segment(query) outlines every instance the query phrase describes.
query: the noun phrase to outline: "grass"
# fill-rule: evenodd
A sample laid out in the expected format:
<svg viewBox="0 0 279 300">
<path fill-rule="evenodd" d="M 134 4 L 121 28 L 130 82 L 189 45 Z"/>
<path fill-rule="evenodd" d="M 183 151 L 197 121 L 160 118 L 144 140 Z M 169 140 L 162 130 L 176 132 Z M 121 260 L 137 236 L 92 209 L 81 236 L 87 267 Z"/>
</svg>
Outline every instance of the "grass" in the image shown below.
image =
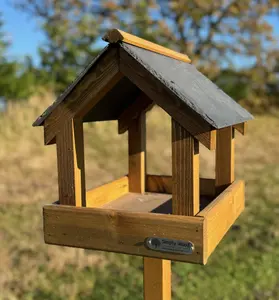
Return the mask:
<svg viewBox="0 0 279 300">
<path fill-rule="evenodd" d="M 10 105 L 7 113 L 0 117 L 0 242 L 0 299 L 47 299 L 51 300 L 66 299 L 142 299 L 142 258 L 124 255 L 45 245 L 43 241 L 42 228 L 42 205 L 57 200 L 57 179 L 55 146 L 43 147 L 43 133 L 41 129 L 31 127 L 32 122 L 52 100 L 51 95 L 30 98 L 28 103 Z M 279 155 L 278 138 L 279 116 L 257 116 L 255 121 L 251 121 L 247 138 L 237 134 L 236 147 L 236 163 L 237 177 L 246 179 L 246 209 L 237 222 L 214 252 L 206 266 L 202 266 L 180 263 L 173 263 L 173 299 L 230 299 L 279 299 L 279 199 Z M 88 189 L 127 173 L 127 135 L 118 136 L 116 122 L 85 125 L 86 184 Z M 148 172 L 158 174 L 171 174 L 170 124 L 169 118 L 158 108 L 148 114 L 147 149 Z M 202 147 L 201 152 L 201 172 L 203 176 L 214 176 L 214 155 Z"/>
</svg>

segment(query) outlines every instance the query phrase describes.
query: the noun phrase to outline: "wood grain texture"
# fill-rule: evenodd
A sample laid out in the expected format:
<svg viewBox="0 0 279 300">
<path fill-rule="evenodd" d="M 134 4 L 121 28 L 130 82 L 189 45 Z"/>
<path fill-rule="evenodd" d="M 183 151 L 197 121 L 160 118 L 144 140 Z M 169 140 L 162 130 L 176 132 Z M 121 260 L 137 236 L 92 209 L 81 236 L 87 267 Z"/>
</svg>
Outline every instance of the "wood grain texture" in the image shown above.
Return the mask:
<svg viewBox="0 0 279 300">
<path fill-rule="evenodd" d="M 244 199 L 245 199 L 244 185 L 244 181 L 236 181 L 228 187 L 212 202 L 203 210 L 197 215 L 205 219 L 205 223 L 204 248 L 204 264 L 210 255 L 214 250 L 229 229 L 244 209 L 245 203 Z"/>
<path fill-rule="evenodd" d="M 179 123 L 207 148 L 213 150 L 216 146 L 216 131 L 204 120 L 196 113 L 186 106 L 182 106 L 178 97 L 173 93 L 161 82 L 156 78 L 136 60 L 132 57 L 123 49 L 119 49 L 120 53 L 120 71 L 126 76 L 146 94 L 151 99 L 162 108 L 174 119 Z"/>
<path fill-rule="evenodd" d="M 144 260 L 144 300 L 171 300 L 171 261 L 153 258 L 149 258 L 145 257 Z"/>
<path fill-rule="evenodd" d="M 241 123 L 233 125 L 233 128 L 240 132 L 243 136 L 244 135 L 247 133 L 247 122 L 242 122 L 244 123 Z"/>
<path fill-rule="evenodd" d="M 128 164 L 129 172 L 128 176 L 129 178 L 129 191 L 136 193 L 145 193 L 145 163 L 146 141 L 146 116 L 143 112 L 139 117 L 133 120 L 129 127 L 128 134 L 128 148 L 129 160 Z"/>
<path fill-rule="evenodd" d="M 172 190 L 173 198 L 172 202 L 173 208 L 173 214 L 178 215 L 186 215 L 195 216 L 199 211 L 200 204 L 199 185 L 199 142 L 179 124 L 174 120 L 172 118 L 172 173 L 173 185 Z"/>
<path fill-rule="evenodd" d="M 146 177 L 146 191 L 148 192 L 161 193 L 172 194 L 172 176 L 162 175 L 151 175 L 147 174 Z"/>
<path fill-rule="evenodd" d="M 177 216 L 160 214 L 140 213 L 135 213 L 97 208 L 74 207 L 61 205 L 47 205 L 43 207 L 44 225 L 44 232 L 45 242 L 49 244 L 107 251 L 143 256 L 195 263 L 203 263 L 203 225 L 204 219 L 200 217 Z M 165 253 L 150 250 L 144 246 L 145 239 L 151 236 L 166 237 L 172 239 L 191 241 L 195 246 L 194 254 L 188 255 Z"/>
<path fill-rule="evenodd" d="M 129 191 L 129 185 L 128 176 L 125 176 L 121 178 L 103 185 L 99 187 L 92 189 L 86 192 L 86 207 L 99 207 L 112 201 L 128 193 Z"/>
<path fill-rule="evenodd" d="M 45 144 L 49 144 L 60 130 L 61 124 L 74 117 L 83 118 L 86 114 L 89 111 L 103 98 L 105 94 L 115 86 L 123 76 L 119 71 L 119 62 L 118 49 L 111 49 L 100 58 L 98 64 L 92 66 L 92 67 L 70 93 L 60 105 L 55 108 L 44 122 L 44 130 Z"/>
<path fill-rule="evenodd" d="M 159 213 L 165 212 L 166 213 L 172 213 L 166 209 L 171 208 L 169 204 L 167 208 L 162 208 L 162 204 L 163 205 L 171 200 L 172 196 L 168 194 L 150 193 L 143 193 L 145 194 L 137 193 L 127 193 L 113 201 L 107 203 L 101 206 L 101 208 L 115 210 L 120 210 L 134 212 L 151 212 L 155 211 Z M 157 211 L 159 207 L 160 212 Z"/>
<path fill-rule="evenodd" d="M 200 178 L 200 195 L 209 196 L 215 196 L 215 179 L 207 178 Z"/>
<path fill-rule="evenodd" d="M 234 129 L 230 126 L 217 131 L 217 136 L 216 159 L 216 192 L 219 193 L 225 189 L 229 185 L 234 181 L 234 155 L 235 151 L 234 134 Z"/>
<path fill-rule="evenodd" d="M 111 43 L 115 43 L 122 42 L 134 45 L 160 54 L 163 55 L 179 60 L 186 62 L 191 62 L 191 61 L 187 55 L 180 53 L 159 45 L 138 37 L 134 35 L 130 34 L 118 29 L 111 29 L 103 36 L 103 40 L 108 42 Z"/>
<path fill-rule="evenodd" d="M 85 178 L 84 155 L 83 126 L 82 119 L 72 119 L 64 123 L 56 139 L 58 173 L 59 195 L 60 204 L 68 205 L 83 206 L 85 205 Z"/>
<path fill-rule="evenodd" d="M 146 191 L 148 192 L 161 193 L 171 194 L 172 192 L 172 176 L 164 175 L 153 175 L 147 174 L 146 177 Z M 214 196 L 215 194 L 215 179 L 205 178 L 200 178 L 200 195 L 210 196 Z"/>
<path fill-rule="evenodd" d="M 118 120 L 118 133 L 121 134 L 125 133 L 133 122 L 133 120 L 137 119 L 141 114 L 146 112 L 152 108 L 154 104 L 152 100 L 143 93 L 136 99 L 136 101 L 131 104 L 121 115 Z"/>
</svg>

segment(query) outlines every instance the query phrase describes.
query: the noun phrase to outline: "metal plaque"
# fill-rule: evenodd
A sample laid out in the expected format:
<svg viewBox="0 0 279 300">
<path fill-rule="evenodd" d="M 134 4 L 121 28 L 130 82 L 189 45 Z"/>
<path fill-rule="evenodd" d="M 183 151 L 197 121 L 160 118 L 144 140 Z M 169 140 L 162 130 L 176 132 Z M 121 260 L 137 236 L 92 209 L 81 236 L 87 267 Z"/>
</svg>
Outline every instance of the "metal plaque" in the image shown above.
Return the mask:
<svg viewBox="0 0 279 300">
<path fill-rule="evenodd" d="M 145 239 L 145 244 L 148 249 L 156 251 L 173 253 L 182 254 L 192 254 L 194 249 L 194 245 L 192 242 L 188 241 L 175 240 L 171 239 L 155 237 L 149 237 Z"/>
</svg>

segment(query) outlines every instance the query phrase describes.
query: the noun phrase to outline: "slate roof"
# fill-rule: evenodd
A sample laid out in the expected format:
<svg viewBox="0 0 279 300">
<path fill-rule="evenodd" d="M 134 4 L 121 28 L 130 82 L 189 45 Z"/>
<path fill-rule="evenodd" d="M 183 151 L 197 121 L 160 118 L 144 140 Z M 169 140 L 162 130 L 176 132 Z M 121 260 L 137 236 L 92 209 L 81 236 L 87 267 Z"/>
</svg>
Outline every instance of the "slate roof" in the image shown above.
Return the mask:
<svg viewBox="0 0 279 300">
<path fill-rule="evenodd" d="M 138 61 L 151 73 L 156 77 L 185 103 L 189 107 L 196 112 L 211 125 L 217 129 L 244 122 L 254 118 L 251 114 L 225 93 L 216 85 L 200 72 L 196 68 L 194 65 L 165 56 L 128 44 L 122 43 L 121 46 L 125 50 Z"/>
<path fill-rule="evenodd" d="M 119 45 L 142 65 L 176 95 L 185 104 L 193 110 L 212 126 L 217 129 L 244 122 L 253 119 L 253 116 L 196 69 L 194 65 L 141 48 L 121 41 Z M 124 109 L 128 108 L 129 102 L 127 99 L 131 99 L 141 91 L 126 78 L 125 84 L 122 79 L 110 92 L 114 97 L 118 98 L 118 101 L 110 101 L 109 93 L 99 102 L 85 118 L 84 121 L 116 120 Z M 109 51 L 110 46 L 107 46 L 89 65 L 65 91 L 34 123 L 33 126 L 40 126 L 48 116 L 61 102 L 65 100 L 70 92 L 92 66 L 98 63 L 99 58 L 107 51 Z M 123 97 L 123 90 L 117 86 L 123 84 L 127 87 L 127 94 Z"/>
</svg>

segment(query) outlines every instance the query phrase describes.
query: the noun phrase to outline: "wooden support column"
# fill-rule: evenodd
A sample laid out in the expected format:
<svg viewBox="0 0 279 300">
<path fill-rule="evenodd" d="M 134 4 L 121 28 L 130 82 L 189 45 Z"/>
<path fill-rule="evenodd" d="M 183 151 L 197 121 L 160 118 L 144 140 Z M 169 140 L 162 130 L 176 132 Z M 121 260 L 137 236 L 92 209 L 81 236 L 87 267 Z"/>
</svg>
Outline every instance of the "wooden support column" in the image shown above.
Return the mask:
<svg viewBox="0 0 279 300">
<path fill-rule="evenodd" d="M 167 260 L 152 258 L 145 257 L 144 260 L 144 300 L 171 300 L 171 261 Z"/>
<path fill-rule="evenodd" d="M 64 121 L 63 126 L 57 135 L 56 139 L 57 155 L 58 173 L 59 195 L 60 204 L 78 206 L 85 206 L 85 192 L 86 194 L 85 184 L 84 151 L 83 124 L 81 118 Z"/>
<path fill-rule="evenodd" d="M 145 157 L 146 153 L 146 116 L 143 112 L 139 117 L 133 120 L 128 129 L 129 157 L 129 191 L 136 193 L 145 193 L 146 167 L 146 162 Z M 171 261 L 166 260 L 144 257 L 143 261 L 144 263 L 144 300 L 171 300 Z"/>
<path fill-rule="evenodd" d="M 217 130 L 216 153 L 216 193 L 218 194 L 224 190 L 225 188 L 233 182 L 235 178 L 234 175 L 234 154 L 235 150 L 234 139 L 234 128 L 232 126 Z"/>
<path fill-rule="evenodd" d="M 145 193 L 145 167 L 146 161 L 145 163 L 146 141 L 146 117 L 144 112 L 139 117 L 133 120 L 130 124 L 128 131 L 128 139 L 129 151 L 128 149 L 129 157 L 129 165 L 128 163 L 129 171 L 129 175 L 128 173 L 129 181 L 129 191 L 136 193 Z"/>
<path fill-rule="evenodd" d="M 199 142 L 178 123 L 172 118 L 172 178 L 173 182 L 172 193 L 172 213 L 178 215 L 195 216 L 199 211 L 200 195 L 199 188 Z"/>
</svg>

